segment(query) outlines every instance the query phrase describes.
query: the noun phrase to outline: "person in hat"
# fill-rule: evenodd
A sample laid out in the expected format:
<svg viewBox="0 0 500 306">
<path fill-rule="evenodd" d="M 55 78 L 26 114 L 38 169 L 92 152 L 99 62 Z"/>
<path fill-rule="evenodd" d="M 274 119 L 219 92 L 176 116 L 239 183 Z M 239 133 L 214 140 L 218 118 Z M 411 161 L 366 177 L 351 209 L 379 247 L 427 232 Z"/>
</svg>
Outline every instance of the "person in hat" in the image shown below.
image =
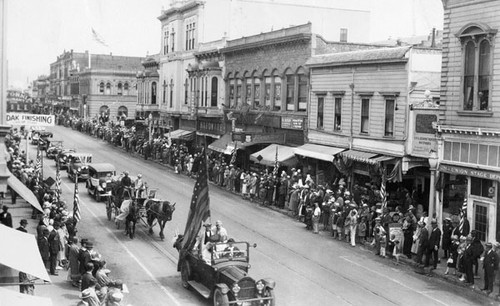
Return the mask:
<svg viewBox="0 0 500 306">
<path fill-rule="evenodd" d="M 433 269 L 437 269 L 437 264 L 439 259 L 438 254 L 439 247 L 441 239 L 441 232 L 438 226 L 437 221 L 436 219 L 432 219 L 431 224 L 432 230 L 429 236 L 428 246 L 427 250 L 427 254 L 425 263 L 425 267 L 429 267 L 431 257 L 432 257 L 433 265 Z"/>
<path fill-rule="evenodd" d="M 102 305 L 105 306 L 120 306 L 122 301 L 124 297 L 122 292 L 123 288 L 123 282 L 120 280 L 116 280 L 113 282 L 109 283 L 108 287 L 108 291 L 106 295 L 103 300 Z"/>
<path fill-rule="evenodd" d="M 93 278 L 88 280 L 88 287 L 81 292 L 81 297 L 82 301 L 77 305 L 99 306 L 101 305 L 100 301 L 97 295 L 95 288 L 97 283 L 95 279 Z M 83 280 L 82 282 L 82 287 L 83 285 Z"/>
<path fill-rule="evenodd" d="M 13 227 L 12 222 L 12 217 L 10 213 L 11 212 L 8 212 L 9 207 L 7 205 L 3 205 L 2 209 L 2 213 L 0 213 L 0 223 L 4 225 L 12 228 Z"/>
<path fill-rule="evenodd" d="M 449 274 L 449 270 L 450 268 L 454 269 L 454 275 L 457 275 L 457 270 L 458 252 L 458 248 L 460 244 L 458 235 L 452 235 L 451 240 L 452 241 L 449 248 L 449 257 L 447 260 L 447 268 L 445 272 L 445 276 Z"/>
<path fill-rule="evenodd" d="M 350 243 L 352 247 L 355 247 L 356 245 L 356 238 L 358 222 L 358 213 L 356 209 L 354 208 L 357 206 L 353 205 L 352 208 L 352 209 L 349 214 L 350 222 L 349 226 L 350 228 L 349 233 L 350 231 Z M 350 204 L 354 204 L 356 203 L 352 203 Z"/>
<path fill-rule="evenodd" d="M 418 265 L 422 265 L 423 263 L 423 256 L 427 254 L 429 235 L 425 222 L 421 219 L 417 224 L 419 229 L 418 231 L 418 235 L 414 240 L 418 241 L 417 254 L 416 258 L 415 260 Z"/>
<path fill-rule="evenodd" d="M 27 233 L 26 227 L 28 223 L 26 219 L 21 219 L 20 224 L 20 225 L 16 230 L 26 233 Z"/>
<path fill-rule="evenodd" d="M 372 243 L 372 247 L 374 244 L 375 248 L 374 249 L 375 255 L 381 255 L 381 247 L 382 239 L 384 239 L 386 235 L 386 232 L 384 228 L 381 224 L 381 219 L 382 218 L 379 217 L 375 218 L 375 226 L 373 231 L 374 233 L 374 239 Z"/>
<path fill-rule="evenodd" d="M 473 287 L 474 285 L 473 263 L 474 261 L 474 253 L 471 243 L 472 245 L 472 238 L 470 235 L 466 237 L 465 244 L 465 248 L 463 252 L 462 259 L 461 259 L 463 266 L 463 270 L 465 274 L 465 279 L 463 276 L 460 280 Z"/>
<path fill-rule="evenodd" d="M 212 241 L 215 242 L 226 242 L 228 238 L 228 234 L 226 229 L 222 226 L 222 221 L 218 220 L 216 222 L 215 228 L 212 229 L 212 237 L 216 237 L 216 241 Z"/>
<path fill-rule="evenodd" d="M 448 217 L 444 219 L 443 229 L 442 244 L 442 248 L 444 252 L 442 259 L 448 259 L 449 257 L 449 252 L 452 241 L 451 238 L 453 230 L 453 227 L 451 223 L 451 219 L 452 218 Z"/>
<path fill-rule="evenodd" d="M 124 171 L 123 174 L 123 176 L 121 180 L 121 185 L 125 187 L 130 187 L 132 185 L 132 181 L 130 177 L 129 178 L 129 173 L 128 171 Z"/>
<path fill-rule="evenodd" d="M 137 198 L 141 198 L 143 197 L 142 193 L 144 192 L 145 188 L 145 183 L 142 178 L 142 174 L 139 173 L 137 176 L 136 180 L 134 182 L 134 189 L 136 197 Z"/>
<path fill-rule="evenodd" d="M 485 293 L 489 295 L 493 290 L 493 286 L 495 278 L 496 271 L 498 270 L 499 263 L 499 259 L 498 255 L 494 252 L 492 243 L 489 242 L 485 244 L 485 253 L 483 261 L 484 277 L 484 286 L 482 289 Z"/>
<path fill-rule="evenodd" d="M 79 287 L 79 283 L 81 276 L 79 269 L 79 262 L 78 257 L 80 252 L 80 248 L 78 245 L 78 237 L 72 237 L 69 242 L 68 247 L 65 252 L 66 257 L 69 263 L 69 269 L 68 273 L 73 287 Z"/>
</svg>

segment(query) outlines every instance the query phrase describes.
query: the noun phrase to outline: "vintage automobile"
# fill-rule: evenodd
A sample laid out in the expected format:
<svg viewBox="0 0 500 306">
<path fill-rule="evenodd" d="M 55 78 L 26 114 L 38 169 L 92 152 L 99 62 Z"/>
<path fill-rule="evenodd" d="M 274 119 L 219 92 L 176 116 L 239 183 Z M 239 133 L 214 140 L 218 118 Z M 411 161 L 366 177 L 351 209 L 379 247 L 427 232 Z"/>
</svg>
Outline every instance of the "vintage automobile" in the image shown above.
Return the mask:
<svg viewBox="0 0 500 306">
<path fill-rule="evenodd" d="M 104 198 L 110 197 L 112 192 L 112 179 L 116 173 L 115 168 L 112 164 L 108 163 L 92 163 L 88 165 L 88 171 L 89 177 L 86 183 L 86 187 L 89 194 L 92 195 L 99 202 Z"/>
<path fill-rule="evenodd" d="M 265 278 L 256 280 L 247 275 L 250 267 L 249 261 L 250 257 L 249 254 L 250 244 L 247 242 L 239 242 L 217 243 L 208 242 L 207 244 L 201 244 L 185 254 L 184 259 L 180 260 L 180 265 L 182 284 L 185 288 L 193 288 L 207 299 L 212 297 L 213 301 L 213 305 L 244 305 L 275 306 L 275 297 L 274 293 L 275 281 L 269 278 Z M 253 247 L 257 247 L 254 243 Z"/>
<path fill-rule="evenodd" d="M 51 159 L 55 159 L 59 153 L 60 152 L 63 150 L 63 141 L 59 140 L 52 140 L 49 145 L 46 151 L 46 154 L 47 158 Z"/>
<path fill-rule="evenodd" d="M 53 137 L 53 133 L 48 131 L 40 130 L 36 130 L 32 132 L 31 139 L 31 143 L 35 145 L 39 145 L 42 141 L 47 140 L 47 138 L 51 138 Z"/>
<path fill-rule="evenodd" d="M 56 157 L 56 165 L 58 162 L 60 170 L 61 169 L 67 169 L 67 167 L 69 159 L 68 159 L 70 154 L 74 153 L 77 151 L 74 149 L 62 149 Z"/>
<path fill-rule="evenodd" d="M 88 164 L 92 162 L 92 154 L 88 153 L 69 153 L 68 156 L 67 172 L 70 179 L 74 181 L 77 177 L 79 181 L 84 181 L 88 180 L 89 176 Z"/>
</svg>

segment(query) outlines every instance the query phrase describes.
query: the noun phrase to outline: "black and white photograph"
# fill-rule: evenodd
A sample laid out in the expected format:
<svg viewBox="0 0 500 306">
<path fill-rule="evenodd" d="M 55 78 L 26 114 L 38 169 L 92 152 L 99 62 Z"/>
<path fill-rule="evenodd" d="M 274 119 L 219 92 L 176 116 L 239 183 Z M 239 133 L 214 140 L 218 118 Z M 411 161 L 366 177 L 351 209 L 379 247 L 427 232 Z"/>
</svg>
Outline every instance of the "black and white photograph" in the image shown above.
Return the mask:
<svg viewBox="0 0 500 306">
<path fill-rule="evenodd" d="M 441 306 L 500 305 L 500 48 L 496 44 L 500 21 L 500 0 L 0 0 L 0 306 L 303 306 L 338 305 L 353 306 L 432 305 Z"/>
</svg>

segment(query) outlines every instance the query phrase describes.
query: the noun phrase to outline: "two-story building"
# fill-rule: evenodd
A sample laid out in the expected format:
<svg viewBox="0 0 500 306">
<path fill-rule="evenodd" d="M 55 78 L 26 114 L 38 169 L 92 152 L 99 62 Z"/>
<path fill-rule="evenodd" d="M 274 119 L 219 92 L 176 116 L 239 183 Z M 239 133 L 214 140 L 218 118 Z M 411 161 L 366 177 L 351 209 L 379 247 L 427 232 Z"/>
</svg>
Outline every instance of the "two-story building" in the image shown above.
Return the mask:
<svg viewBox="0 0 500 306">
<path fill-rule="evenodd" d="M 417 48 L 405 46 L 392 48 L 381 48 L 312 56 L 305 65 L 310 71 L 311 88 L 307 137 L 309 141 L 306 145 L 298 148 L 296 152 L 305 158 L 305 163 L 316 176 L 319 183 L 323 180 L 330 182 L 334 174 L 339 172 L 347 178 L 350 187 L 356 184 L 363 187 L 374 183 L 389 194 L 403 184 L 409 191 L 416 190 L 421 194 L 421 204 L 427 204 L 428 198 L 430 173 L 427 157 L 431 148 L 411 144 L 410 104 L 417 103 L 423 100 L 425 90 L 438 96 L 440 80 L 441 50 Z M 399 183 L 391 186 L 391 182 Z"/>
<path fill-rule="evenodd" d="M 458 214 L 463 208 L 472 228 L 478 232 L 482 241 L 500 241 L 500 212 L 499 206 L 500 156 L 500 72 L 498 65 L 500 53 L 500 49 L 495 47 L 497 37 L 500 26 L 500 2 L 491 0 L 476 1 L 466 0 L 444 0 L 444 31 L 442 77 L 441 82 L 441 106 L 442 115 L 437 126 L 440 144 L 439 149 L 439 170 L 441 179 L 439 206 L 445 213 Z"/>
</svg>

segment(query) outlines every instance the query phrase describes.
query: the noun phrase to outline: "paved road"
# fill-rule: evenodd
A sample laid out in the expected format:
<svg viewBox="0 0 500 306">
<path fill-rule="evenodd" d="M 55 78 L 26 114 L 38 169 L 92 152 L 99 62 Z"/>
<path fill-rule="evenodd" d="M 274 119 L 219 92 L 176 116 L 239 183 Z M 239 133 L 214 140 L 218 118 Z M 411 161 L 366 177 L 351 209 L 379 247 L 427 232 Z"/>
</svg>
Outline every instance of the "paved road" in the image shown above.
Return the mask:
<svg viewBox="0 0 500 306">
<path fill-rule="evenodd" d="M 378 258 L 362 248 L 352 248 L 347 244 L 329 239 L 326 233 L 315 235 L 305 230 L 303 224 L 279 213 L 243 200 L 239 197 L 225 192 L 211 185 L 211 207 L 212 221 L 222 220 L 231 238 L 257 243 L 258 247 L 252 250 L 250 275 L 255 278 L 270 277 L 276 280 L 277 305 L 480 305 L 484 305 L 488 301 L 466 296 L 457 288 L 439 280 L 419 275 L 405 267 L 395 266 L 387 260 Z M 79 224 L 79 236 L 94 239 L 96 247 L 105 257 L 114 277 L 124 279 L 130 290 L 126 302 L 133 305 L 211 305 L 193 292 L 181 288 L 179 274 L 176 270 L 177 251 L 171 247 L 171 238 L 176 229 L 183 233 L 194 182 L 185 176 L 175 174 L 170 170 L 153 162 L 133 157 L 103 141 L 64 127 L 54 127 L 54 138 L 64 139 L 64 147 L 75 147 L 78 152 L 92 152 L 94 162 L 112 162 L 118 171 L 129 170 L 132 176 L 141 172 L 150 187 L 159 189 L 157 197 L 178 203 L 172 221 L 167 223 L 165 231 L 166 241 L 159 240 L 157 228 L 153 236 L 149 236 L 144 225 L 138 224 L 138 236 L 132 241 L 106 219 L 104 203 L 97 203 L 88 196 L 84 184 L 80 183 L 83 221 Z M 74 185 L 63 173 L 63 186 L 64 198 L 71 204 Z M 45 160 L 45 176 L 54 175 L 55 167 L 54 162 Z M 66 297 L 66 306 L 73 297 Z M 65 297 L 57 297 L 57 301 L 64 301 Z"/>
</svg>

